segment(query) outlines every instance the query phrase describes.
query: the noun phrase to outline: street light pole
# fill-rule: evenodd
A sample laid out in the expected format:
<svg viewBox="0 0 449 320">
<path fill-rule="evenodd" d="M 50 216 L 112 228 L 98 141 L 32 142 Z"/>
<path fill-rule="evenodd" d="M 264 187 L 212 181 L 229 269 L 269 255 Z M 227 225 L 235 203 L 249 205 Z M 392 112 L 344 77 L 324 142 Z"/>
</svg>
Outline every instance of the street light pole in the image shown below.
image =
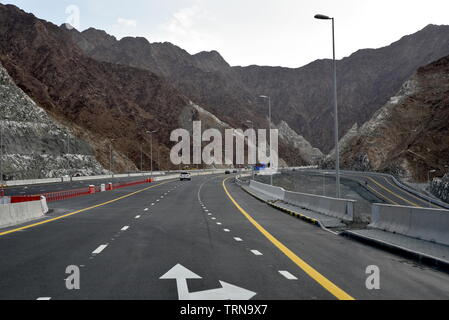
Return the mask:
<svg viewBox="0 0 449 320">
<path fill-rule="evenodd" d="M 151 149 L 150 153 L 151 167 L 151 176 L 153 176 L 153 134 L 158 132 L 158 130 L 154 130 L 156 131 L 146 131 L 150 136 L 150 141 Z"/>
<path fill-rule="evenodd" d="M 110 171 L 112 176 L 114 175 L 112 169 L 113 169 L 113 165 L 112 163 L 113 159 L 112 150 L 112 144 L 114 140 L 115 142 L 115 139 L 111 139 L 110 142 Z"/>
<path fill-rule="evenodd" d="M 140 151 L 141 156 L 140 159 L 141 157 L 140 171 L 142 174 L 143 170 L 143 145 L 141 142 Z"/>
<path fill-rule="evenodd" d="M 261 95 L 260 98 L 266 99 L 268 100 L 269 114 L 269 127 L 270 145 L 270 159 L 272 155 L 272 151 L 271 130 L 272 121 L 271 104 L 271 97 L 269 96 Z M 270 177 L 270 185 L 273 186 L 273 174 L 271 174 Z M 272 166 L 271 160 L 270 162 L 270 170 L 272 169 L 271 164 Z"/>
<path fill-rule="evenodd" d="M 428 173 L 428 177 L 429 191 L 430 195 L 431 193 L 431 187 L 432 189 L 431 182 L 431 177 L 430 179 L 431 173 L 435 173 L 438 171 L 434 169 L 433 170 L 429 170 Z M 429 197 L 429 208 L 431 208 L 431 202 Z"/>
<path fill-rule="evenodd" d="M 339 140 L 339 129 L 338 106 L 337 83 L 337 68 L 336 64 L 335 33 L 335 19 L 324 15 L 319 14 L 314 16 L 316 19 L 325 20 L 332 20 L 332 34 L 333 56 L 333 84 L 334 112 L 335 134 L 335 151 L 336 173 L 336 186 L 337 190 L 336 194 L 337 198 L 341 198 L 340 175 L 340 163 Z"/>
<path fill-rule="evenodd" d="M 4 190 L 3 192 L 4 179 L 3 174 L 4 176 L 3 169 L 3 137 L 4 123 L 4 119 L 1 120 L 0 135 L 0 182 L 1 192 L 0 196 L 3 196 Z"/>
<path fill-rule="evenodd" d="M 251 128 L 253 134 L 254 132 L 254 122 L 250 120 L 247 120 L 246 123 L 250 123 L 251 124 Z M 255 172 L 255 164 L 250 166 L 252 167 L 252 180 L 254 180 Z M 249 154 L 248 156 L 248 164 L 249 162 Z M 257 139 L 257 133 L 256 135 L 256 141 Z M 248 145 L 250 142 L 251 141 L 248 141 Z"/>
</svg>

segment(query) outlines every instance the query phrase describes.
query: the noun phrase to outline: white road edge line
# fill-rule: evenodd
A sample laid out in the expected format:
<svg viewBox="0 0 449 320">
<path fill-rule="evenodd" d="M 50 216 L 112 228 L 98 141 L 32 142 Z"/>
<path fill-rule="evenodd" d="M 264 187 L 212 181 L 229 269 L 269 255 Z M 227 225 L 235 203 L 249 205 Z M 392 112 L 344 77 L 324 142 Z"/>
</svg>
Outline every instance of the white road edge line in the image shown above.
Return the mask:
<svg viewBox="0 0 449 320">
<path fill-rule="evenodd" d="M 96 250 L 91 253 L 93 254 L 99 254 L 109 245 L 100 245 Z"/>
<path fill-rule="evenodd" d="M 292 275 L 290 272 L 286 271 L 279 271 L 279 273 L 289 280 L 298 280 L 298 278 Z"/>
</svg>

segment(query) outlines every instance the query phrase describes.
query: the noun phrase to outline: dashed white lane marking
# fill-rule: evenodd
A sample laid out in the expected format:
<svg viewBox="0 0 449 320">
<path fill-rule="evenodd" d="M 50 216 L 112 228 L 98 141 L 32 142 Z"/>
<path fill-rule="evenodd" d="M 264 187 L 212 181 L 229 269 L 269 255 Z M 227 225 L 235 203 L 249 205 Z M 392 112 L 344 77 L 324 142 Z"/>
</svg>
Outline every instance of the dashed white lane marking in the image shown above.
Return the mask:
<svg viewBox="0 0 449 320">
<path fill-rule="evenodd" d="M 217 219 L 214 217 L 210 219 L 215 220 Z"/>
<path fill-rule="evenodd" d="M 96 250 L 91 253 L 93 254 L 99 254 L 108 246 L 106 245 L 100 245 Z"/>
<path fill-rule="evenodd" d="M 208 216 L 212 216 L 212 213 L 209 213 Z"/>
<path fill-rule="evenodd" d="M 140 219 L 141 217 L 142 216 L 138 215 L 134 218 L 136 219 Z"/>
<path fill-rule="evenodd" d="M 238 242 L 242 242 L 243 240 L 241 238 L 235 237 L 234 236 L 234 240 Z"/>
<path fill-rule="evenodd" d="M 156 203 L 152 203 L 151 206 L 154 206 L 155 204 Z"/>
<path fill-rule="evenodd" d="M 51 300 L 51 297 L 40 297 L 35 300 L 46 301 Z"/>
<path fill-rule="evenodd" d="M 222 225 L 222 223 L 218 222 L 217 221 L 217 225 Z"/>
<path fill-rule="evenodd" d="M 251 250 L 252 253 L 257 256 L 262 256 L 263 255 L 260 251 L 256 250 Z"/>
<path fill-rule="evenodd" d="M 226 232 L 230 232 L 230 230 L 228 229 L 223 229 L 225 233 Z"/>
<path fill-rule="evenodd" d="M 290 273 L 291 272 L 285 271 L 280 271 L 278 272 L 286 278 L 286 279 L 291 280 L 297 280 L 299 279 Z"/>
<path fill-rule="evenodd" d="M 150 208 L 145 208 L 144 211 L 148 211 L 149 209 Z"/>
<path fill-rule="evenodd" d="M 120 230 L 123 231 L 127 231 L 129 228 L 129 226 L 125 226 Z"/>
</svg>

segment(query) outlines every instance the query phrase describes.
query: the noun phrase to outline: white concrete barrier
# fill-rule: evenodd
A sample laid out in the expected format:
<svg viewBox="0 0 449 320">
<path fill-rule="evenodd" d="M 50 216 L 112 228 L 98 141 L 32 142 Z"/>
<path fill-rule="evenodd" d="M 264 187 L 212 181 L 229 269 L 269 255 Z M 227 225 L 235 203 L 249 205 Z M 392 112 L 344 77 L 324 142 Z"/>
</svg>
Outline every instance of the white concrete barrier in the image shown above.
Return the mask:
<svg viewBox="0 0 449 320">
<path fill-rule="evenodd" d="M 46 198 L 45 196 L 41 196 L 41 205 L 43 214 L 45 214 L 49 212 L 49 209 L 47 203 Z"/>
<path fill-rule="evenodd" d="M 0 197 L 0 204 L 10 204 L 11 202 L 11 197 L 7 196 L 3 196 L 5 197 Z"/>
<path fill-rule="evenodd" d="M 44 216 L 44 211 L 43 204 L 41 200 L 35 201 L 19 203 L 9 204 L 0 204 L 0 228 L 2 228 L 16 225 L 30 221 Z"/>
<path fill-rule="evenodd" d="M 6 181 L 6 186 L 12 186 L 31 185 L 38 184 L 55 183 L 62 182 L 62 179 L 60 178 L 52 178 L 51 179 L 47 179 L 27 180 L 20 180 Z"/>
<path fill-rule="evenodd" d="M 321 196 L 287 191 L 285 194 L 284 202 L 297 206 L 329 216 L 341 219 L 345 221 L 353 222 L 354 218 L 354 205 L 356 201 L 352 200 L 344 199 L 339 199 Z"/>
<path fill-rule="evenodd" d="M 268 196 L 275 198 L 279 200 L 284 200 L 285 194 L 286 191 L 282 188 L 269 185 L 257 182 L 251 179 L 250 184 L 250 188 L 251 188 Z"/>
<path fill-rule="evenodd" d="M 449 210 L 411 207 L 376 204 L 372 204 L 372 221 L 368 228 L 378 229 L 419 239 L 433 242 L 445 245 L 449 245 Z"/>
</svg>

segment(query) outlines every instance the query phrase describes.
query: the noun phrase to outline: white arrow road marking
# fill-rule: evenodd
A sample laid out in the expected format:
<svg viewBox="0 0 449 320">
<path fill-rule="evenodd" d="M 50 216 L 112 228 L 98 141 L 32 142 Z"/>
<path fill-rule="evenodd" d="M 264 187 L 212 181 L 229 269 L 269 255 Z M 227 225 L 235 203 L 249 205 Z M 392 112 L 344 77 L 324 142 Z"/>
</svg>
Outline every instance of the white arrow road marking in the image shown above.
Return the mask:
<svg viewBox="0 0 449 320">
<path fill-rule="evenodd" d="M 291 272 L 285 271 L 279 271 L 279 273 L 289 280 L 297 280 L 299 279 L 290 273 Z"/>
<path fill-rule="evenodd" d="M 255 296 L 257 293 L 245 289 L 237 286 L 232 285 L 223 281 L 220 281 L 221 288 L 190 293 L 187 284 L 187 279 L 202 279 L 202 277 L 196 274 L 179 264 L 178 264 L 160 278 L 161 279 L 172 279 L 176 280 L 179 300 L 248 300 Z"/>
<path fill-rule="evenodd" d="M 100 245 L 96 250 L 91 253 L 94 254 L 98 254 L 102 252 L 107 246 L 108 245 Z"/>
</svg>

